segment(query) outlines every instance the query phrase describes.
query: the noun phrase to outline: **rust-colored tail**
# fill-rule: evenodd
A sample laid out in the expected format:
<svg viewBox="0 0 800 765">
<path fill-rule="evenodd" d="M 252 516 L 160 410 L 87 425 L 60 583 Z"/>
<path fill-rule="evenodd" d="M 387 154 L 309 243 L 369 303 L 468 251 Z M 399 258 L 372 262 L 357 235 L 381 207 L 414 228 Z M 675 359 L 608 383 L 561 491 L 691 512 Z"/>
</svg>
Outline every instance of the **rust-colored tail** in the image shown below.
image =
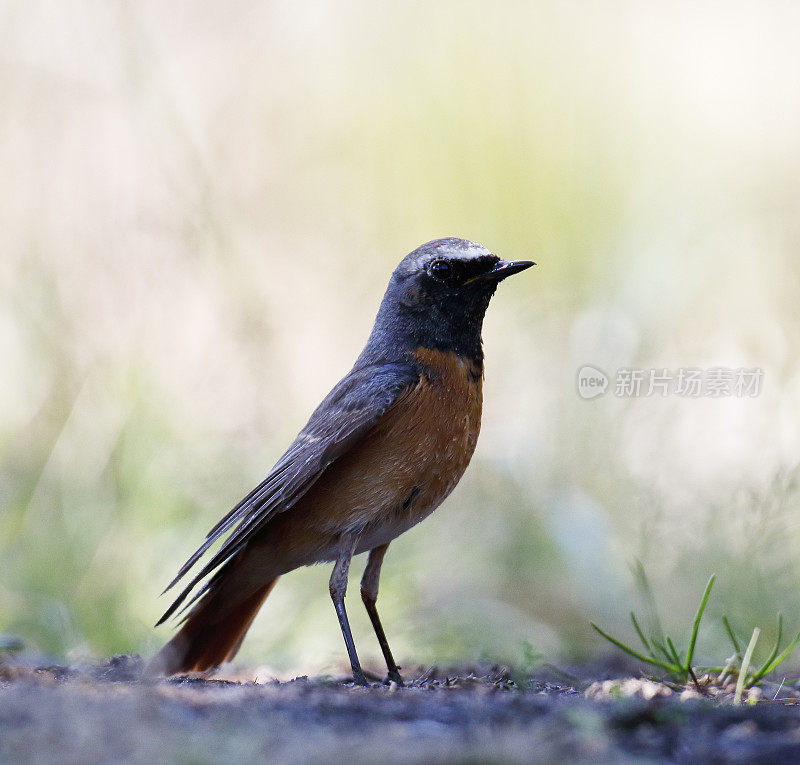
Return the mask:
<svg viewBox="0 0 800 765">
<path fill-rule="evenodd" d="M 147 672 L 152 675 L 164 675 L 194 671 L 206 671 L 232 659 L 238 651 L 247 631 L 261 606 L 277 581 L 277 577 L 253 591 L 238 596 L 229 586 L 222 587 L 224 577 L 218 586 L 212 586 L 190 611 L 181 628 L 148 665 Z"/>
</svg>

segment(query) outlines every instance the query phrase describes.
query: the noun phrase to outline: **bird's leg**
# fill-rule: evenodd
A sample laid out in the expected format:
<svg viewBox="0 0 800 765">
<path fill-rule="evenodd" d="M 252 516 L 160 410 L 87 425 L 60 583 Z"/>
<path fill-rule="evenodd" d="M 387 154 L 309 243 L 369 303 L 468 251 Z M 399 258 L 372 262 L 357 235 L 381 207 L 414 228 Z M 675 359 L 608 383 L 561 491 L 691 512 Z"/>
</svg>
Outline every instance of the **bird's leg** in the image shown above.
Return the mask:
<svg viewBox="0 0 800 765">
<path fill-rule="evenodd" d="M 389 681 L 393 681 L 402 686 L 403 682 L 387 641 L 376 607 L 379 585 L 380 572 L 383 559 L 389 545 L 388 543 L 375 548 L 370 551 L 368 561 L 361 582 L 361 596 L 377 637 L 387 665 Z"/>
<path fill-rule="evenodd" d="M 342 542 L 329 583 L 329 589 L 337 615 L 351 664 L 354 682 L 360 685 L 368 685 L 357 655 L 344 604 L 350 562 L 357 543 L 358 535 L 347 535 L 342 537 Z"/>
</svg>

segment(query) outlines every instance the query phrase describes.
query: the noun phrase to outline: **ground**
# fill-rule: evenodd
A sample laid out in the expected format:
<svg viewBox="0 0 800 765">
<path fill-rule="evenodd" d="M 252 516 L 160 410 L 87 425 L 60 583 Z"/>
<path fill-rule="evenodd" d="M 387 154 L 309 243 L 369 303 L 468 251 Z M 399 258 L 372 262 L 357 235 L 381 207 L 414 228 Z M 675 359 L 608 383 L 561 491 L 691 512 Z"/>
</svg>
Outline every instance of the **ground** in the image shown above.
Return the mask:
<svg viewBox="0 0 800 765">
<path fill-rule="evenodd" d="M 771 687 L 753 695 L 750 704 L 734 706 L 727 691 L 714 697 L 672 688 L 631 675 L 623 676 L 613 667 L 586 667 L 570 679 L 553 669 L 542 669 L 526 677 L 499 666 L 407 670 L 408 687 L 387 686 L 355 687 L 343 678 L 299 678 L 290 682 L 251 682 L 199 679 L 145 680 L 140 659 L 122 656 L 92 666 L 44 667 L 27 662 L 0 662 L 0 762 L 131 763 L 173 762 L 400 763 L 461 762 L 479 763 L 580 762 L 800 762 L 800 692 L 792 686 Z M 621 680 L 608 680 L 616 671 Z"/>
</svg>

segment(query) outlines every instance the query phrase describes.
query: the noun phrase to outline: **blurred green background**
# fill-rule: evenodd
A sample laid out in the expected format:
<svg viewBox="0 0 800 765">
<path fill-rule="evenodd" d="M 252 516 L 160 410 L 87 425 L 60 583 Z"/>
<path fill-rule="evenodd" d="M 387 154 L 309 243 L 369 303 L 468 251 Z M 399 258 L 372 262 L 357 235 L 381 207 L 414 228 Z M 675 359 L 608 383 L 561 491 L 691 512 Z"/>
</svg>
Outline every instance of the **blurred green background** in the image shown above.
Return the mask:
<svg viewBox="0 0 800 765">
<path fill-rule="evenodd" d="M 0 2 L 0 630 L 23 636 L 30 648 L 69 657 L 155 651 L 171 632 L 150 627 L 169 602 L 157 595 L 214 522 L 262 477 L 361 349 L 391 270 L 403 255 L 426 240 L 451 235 L 474 239 L 506 258 L 534 258 L 539 267 L 503 285 L 486 318 L 485 422 L 475 458 L 462 483 L 436 514 L 392 545 L 384 569 L 380 607 L 400 664 L 485 657 L 520 662 L 536 651 L 552 662 L 587 657 L 605 649 L 587 625 L 590 618 L 630 638 L 627 613 L 635 601 L 628 564 L 639 557 L 651 577 L 667 631 L 681 633 L 711 572 L 719 574 L 699 658 L 715 655 L 723 610 L 744 630 L 769 626 L 782 608 L 790 629 L 800 629 L 800 508 L 794 480 L 800 445 L 800 140 L 800 6 L 791 2 L 304 2 Z M 239 657 L 277 674 L 339 670 L 346 659 L 327 588 L 328 566 L 285 576 L 260 614 Z M 764 388 L 758 398 L 578 397 L 575 373 L 585 363 L 613 374 L 618 367 L 762 367 Z M 357 643 L 367 663 L 380 667 L 378 648 L 356 596 L 349 605 Z M 364 564 L 352 567 L 352 593 Z"/>
</svg>

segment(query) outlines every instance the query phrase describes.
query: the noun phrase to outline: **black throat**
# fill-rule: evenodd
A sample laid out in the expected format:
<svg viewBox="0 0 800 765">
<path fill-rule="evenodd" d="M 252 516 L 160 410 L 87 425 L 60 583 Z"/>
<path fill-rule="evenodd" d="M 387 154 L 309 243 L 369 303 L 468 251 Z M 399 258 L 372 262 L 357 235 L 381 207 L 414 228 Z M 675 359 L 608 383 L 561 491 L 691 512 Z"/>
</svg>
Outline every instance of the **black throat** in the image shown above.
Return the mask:
<svg viewBox="0 0 800 765">
<path fill-rule="evenodd" d="M 494 286 L 468 296 L 447 296 L 436 300 L 416 299 L 410 300 L 394 284 L 390 284 L 379 309 L 372 332 L 362 355 L 362 360 L 373 364 L 380 360 L 392 362 L 407 358 L 420 347 L 454 353 L 472 362 L 481 370 L 483 366 L 482 326 L 485 313 L 494 290 Z"/>
</svg>

